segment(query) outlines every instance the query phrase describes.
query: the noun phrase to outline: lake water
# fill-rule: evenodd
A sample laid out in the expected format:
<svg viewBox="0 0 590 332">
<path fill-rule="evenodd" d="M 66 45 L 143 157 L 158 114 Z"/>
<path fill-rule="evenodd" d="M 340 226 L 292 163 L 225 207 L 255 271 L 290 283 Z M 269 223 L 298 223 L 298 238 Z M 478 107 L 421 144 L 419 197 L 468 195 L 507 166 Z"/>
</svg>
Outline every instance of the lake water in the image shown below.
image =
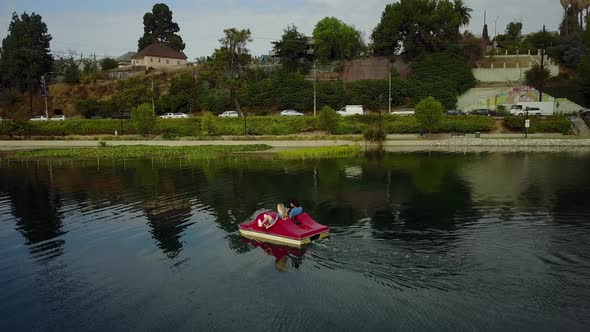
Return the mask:
<svg viewBox="0 0 590 332">
<path fill-rule="evenodd" d="M 590 153 L 415 153 L 374 155 L 353 160 L 297 161 L 225 158 L 203 161 L 182 159 L 160 160 L 41 161 L 31 162 L 0 160 L 0 331 L 55 331 L 78 330 L 110 331 L 181 330 L 218 331 L 238 330 L 273 331 L 446 330 L 450 331 L 501 330 L 567 331 L 588 329 L 590 316 Z M 249 242 L 239 236 L 238 224 L 293 197 L 300 198 L 305 208 L 318 222 L 331 226 L 331 237 L 298 250 Z"/>
</svg>

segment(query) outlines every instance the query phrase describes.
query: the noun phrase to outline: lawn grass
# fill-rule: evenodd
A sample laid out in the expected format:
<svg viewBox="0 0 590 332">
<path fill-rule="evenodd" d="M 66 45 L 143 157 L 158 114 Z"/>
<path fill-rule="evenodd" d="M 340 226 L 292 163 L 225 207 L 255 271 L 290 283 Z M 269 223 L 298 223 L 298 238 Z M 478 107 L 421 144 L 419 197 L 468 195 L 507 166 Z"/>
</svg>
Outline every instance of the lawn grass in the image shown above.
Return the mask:
<svg viewBox="0 0 590 332">
<path fill-rule="evenodd" d="M 348 158 L 356 156 L 361 152 L 361 147 L 358 145 L 350 145 L 348 146 L 320 147 L 314 148 L 307 148 L 290 150 L 286 150 L 278 152 L 279 156 L 285 159 L 289 159 L 293 160 L 300 159 L 325 159 L 344 158 Z"/>
<path fill-rule="evenodd" d="M 107 146 L 91 148 L 57 149 L 28 150 L 9 152 L 6 157 L 17 159 L 65 159 L 128 158 L 171 158 L 178 157 L 201 158 L 208 158 L 240 152 L 261 151 L 271 149 L 268 145 L 257 144 L 255 145 L 199 146 L 185 147 L 145 146 L 141 145 L 129 146 Z"/>
</svg>

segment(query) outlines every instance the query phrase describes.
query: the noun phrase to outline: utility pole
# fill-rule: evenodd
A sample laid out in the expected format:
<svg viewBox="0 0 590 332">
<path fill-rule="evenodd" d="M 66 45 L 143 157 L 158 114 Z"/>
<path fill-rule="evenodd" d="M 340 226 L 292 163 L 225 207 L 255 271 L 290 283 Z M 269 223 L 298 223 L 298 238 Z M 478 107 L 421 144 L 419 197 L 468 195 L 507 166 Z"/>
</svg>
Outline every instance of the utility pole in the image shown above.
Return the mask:
<svg viewBox="0 0 590 332">
<path fill-rule="evenodd" d="M 48 115 L 48 103 L 47 99 L 48 91 L 46 79 L 44 74 L 41 78 L 41 82 L 42 94 L 44 96 L 45 106 L 45 114 L 47 119 L 49 118 Z"/>
<path fill-rule="evenodd" d="M 152 88 L 152 107 L 155 114 L 155 96 L 154 85 L 154 81 L 152 78 L 151 82 Z"/>
<path fill-rule="evenodd" d="M 314 63 L 314 117 L 318 116 L 317 115 L 317 93 L 316 89 L 317 83 L 317 59 Z"/>
<path fill-rule="evenodd" d="M 192 115 L 193 108 L 194 109 L 196 109 L 196 74 L 196 69 L 193 68 L 192 83 L 192 102 L 190 114 Z"/>
<path fill-rule="evenodd" d="M 544 82 L 544 68 L 545 48 L 546 47 L 545 42 L 546 35 L 545 24 L 543 27 L 543 34 L 541 56 L 540 77 L 540 93 L 539 102 L 543 102 Z"/>
<path fill-rule="evenodd" d="M 389 96 L 388 100 L 389 108 L 389 114 L 391 114 L 392 110 L 392 79 L 391 68 L 390 66 L 389 75 Z"/>
</svg>

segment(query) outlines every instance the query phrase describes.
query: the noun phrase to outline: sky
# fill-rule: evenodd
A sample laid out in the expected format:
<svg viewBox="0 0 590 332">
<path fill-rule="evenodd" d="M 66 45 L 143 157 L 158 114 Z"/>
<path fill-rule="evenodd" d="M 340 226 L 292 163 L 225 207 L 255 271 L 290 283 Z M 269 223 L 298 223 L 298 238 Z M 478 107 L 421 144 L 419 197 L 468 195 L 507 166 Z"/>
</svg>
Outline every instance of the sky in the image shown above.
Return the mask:
<svg viewBox="0 0 590 332">
<path fill-rule="evenodd" d="M 218 45 L 224 29 L 232 27 L 250 29 L 254 40 L 250 45 L 251 53 L 255 55 L 267 54 L 272 47 L 271 42 L 280 38 L 285 27 L 290 24 L 296 25 L 300 31 L 310 36 L 316 23 L 326 16 L 334 16 L 360 30 L 368 41 L 374 27 L 379 21 L 386 4 L 393 1 L 379 0 L 220 0 L 213 1 L 191 0 L 170 0 L 165 2 L 173 10 L 174 19 L 180 26 L 180 33 L 186 44 L 185 52 L 190 59 L 211 54 Z M 111 56 L 116 57 L 130 51 L 136 51 L 138 38 L 143 34 L 143 16 L 156 2 L 141 0 L 128 1 L 102 0 L 89 2 L 76 0 L 0 0 L 0 39 L 6 36 L 12 12 L 35 12 L 43 17 L 53 38 L 51 45 L 52 51 L 58 55 L 66 55 L 70 49 L 85 55 L 96 53 L 97 57 Z M 486 10 L 490 36 L 504 30 L 507 23 L 517 20 L 523 22 L 525 32 L 539 31 L 545 23 L 548 30 L 557 30 L 561 18 L 562 8 L 558 0 L 465 0 L 466 4 L 473 9 L 472 21 L 468 29 L 478 35 L 482 33 L 484 12 Z"/>
</svg>

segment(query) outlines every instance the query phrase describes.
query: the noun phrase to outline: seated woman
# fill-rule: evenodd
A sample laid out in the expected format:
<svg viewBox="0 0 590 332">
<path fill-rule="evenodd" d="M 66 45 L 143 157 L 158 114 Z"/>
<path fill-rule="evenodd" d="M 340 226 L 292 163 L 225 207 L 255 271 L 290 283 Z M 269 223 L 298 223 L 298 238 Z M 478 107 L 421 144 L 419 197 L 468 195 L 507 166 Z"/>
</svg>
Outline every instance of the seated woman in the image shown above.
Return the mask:
<svg viewBox="0 0 590 332">
<path fill-rule="evenodd" d="M 279 219 L 279 215 L 282 220 L 292 219 L 299 215 L 303 213 L 303 209 L 300 205 L 299 200 L 293 199 L 290 204 L 291 208 L 287 209 L 285 207 L 282 203 L 279 203 L 277 207 L 278 215 L 277 219 L 273 219 L 272 216 L 265 214 L 264 216 L 264 220 L 258 220 L 258 227 L 264 227 L 267 229 L 271 228 Z"/>
</svg>

